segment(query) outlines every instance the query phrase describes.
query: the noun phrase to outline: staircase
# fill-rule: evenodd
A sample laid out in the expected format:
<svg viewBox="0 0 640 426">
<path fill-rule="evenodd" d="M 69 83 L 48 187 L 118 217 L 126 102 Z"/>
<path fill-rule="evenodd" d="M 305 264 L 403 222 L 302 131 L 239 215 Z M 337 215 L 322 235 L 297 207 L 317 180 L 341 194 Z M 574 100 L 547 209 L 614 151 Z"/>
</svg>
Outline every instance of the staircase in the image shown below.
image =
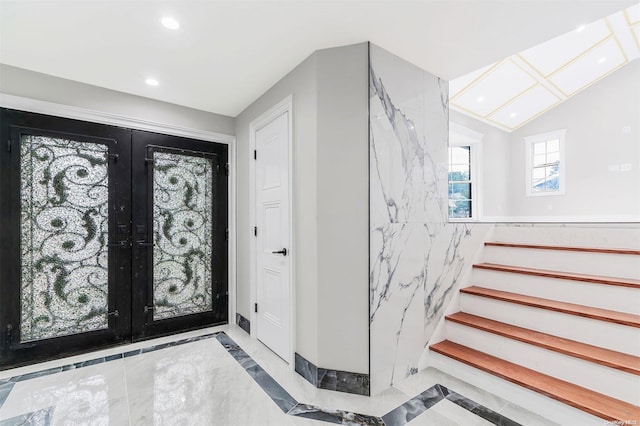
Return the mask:
<svg viewBox="0 0 640 426">
<path fill-rule="evenodd" d="M 486 242 L 484 253 L 484 262 L 473 266 L 471 286 L 461 289 L 459 297 L 460 311 L 446 316 L 446 340 L 430 345 L 433 366 L 559 423 L 568 425 L 581 424 L 640 424 L 640 249 L 591 248 L 572 246 Z"/>
</svg>

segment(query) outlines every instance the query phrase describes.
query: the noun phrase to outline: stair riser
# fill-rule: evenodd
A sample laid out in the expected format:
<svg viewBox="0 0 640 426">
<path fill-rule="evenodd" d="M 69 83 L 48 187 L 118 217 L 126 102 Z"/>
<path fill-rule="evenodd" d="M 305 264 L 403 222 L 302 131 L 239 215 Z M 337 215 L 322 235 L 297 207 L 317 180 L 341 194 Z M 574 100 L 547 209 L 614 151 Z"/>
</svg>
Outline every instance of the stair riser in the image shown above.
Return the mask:
<svg viewBox="0 0 640 426">
<path fill-rule="evenodd" d="M 496 271 L 474 268 L 471 282 L 475 285 L 487 288 L 554 300 L 635 314 L 640 314 L 640 289 L 559 279 Z"/>
<path fill-rule="evenodd" d="M 429 355 L 429 365 L 458 378 L 470 384 L 478 387 L 488 392 L 527 409 L 561 425 L 602 426 L 603 420 L 555 400 L 480 370 L 442 355 L 431 351 Z"/>
<path fill-rule="evenodd" d="M 583 274 L 640 279 L 640 256 L 630 255 L 550 250 L 488 246 L 485 246 L 483 262 L 525 267 L 578 273 Z"/>
<path fill-rule="evenodd" d="M 639 248 L 640 236 L 640 225 L 634 224 L 615 225 L 607 224 L 582 224 L 578 225 L 562 224 L 536 224 L 523 226 L 513 225 L 497 225 L 493 232 L 492 240 L 502 242 L 517 242 L 523 244 L 556 245 L 607 248 Z"/>
<path fill-rule="evenodd" d="M 474 296 L 462 293 L 460 298 L 461 310 L 468 313 L 506 323 L 601 347 L 612 350 L 640 356 L 640 329 L 633 327 L 617 324 L 526 306 L 483 297 Z"/>
<path fill-rule="evenodd" d="M 633 404 L 640 404 L 640 387 L 636 385 L 640 379 L 638 376 L 545 349 L 449 321 L 447 321 L 447 339 L 454 342 L 520 365 L 551 376 Z"/>
</svg>

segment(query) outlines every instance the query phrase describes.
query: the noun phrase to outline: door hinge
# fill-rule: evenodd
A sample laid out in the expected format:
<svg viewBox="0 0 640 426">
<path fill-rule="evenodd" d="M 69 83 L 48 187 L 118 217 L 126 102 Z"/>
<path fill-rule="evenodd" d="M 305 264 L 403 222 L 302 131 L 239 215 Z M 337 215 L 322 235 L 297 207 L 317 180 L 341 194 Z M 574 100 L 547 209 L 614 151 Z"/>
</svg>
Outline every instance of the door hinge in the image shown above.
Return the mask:
<svg viewBox="0 0 640 426">
<path fill-rule="evenodd" d="M 254 236 L 257 236 L 257 227 L 258 226 L 254 227 Z"/>
<path fill-rule="evenodd" d="M 230 167 L 229 163 L 226 163 L 225 166 L 225 175 L 228 176 L 229 176 L 230 171 Z"/>
<path fill-rule="evenodd" d="M 115 163 L 116 161 L 117 163 L 118 157 L 119 159 L 119 154 L 107 154 L 107 157 L 113 159 Z"/>
<path fill-rule="evenodd" d="M 226 228 L 225 233 L 225 240 L 228 241 L 229 241 L 229 228 Z"/>
<path fill-rule="evenodd" d="M 12 143 L 11 139 L 8 139 L 7 142 L 7 151 L 10 152 L 11 152 Z"/>
<path fill-rule="evenodd" d="M 254 150 L 254 160 L 257 160 L 257 150 Z"/>
<path fill-rule="evenodd" d="M 152 306 L 144 306 L 144 313 L 147 314 L 149 312 L 154 310 L 154 307 Z"/>
<path fill-rule="evenodd" d="M 258 305 L 256 302 L 254 305 L 254 312 L 257 313 L 258 311 Z"/>
<path fill-rule="evenodd" d="M 108 311 L 107 316 L 112 316 L 116 318 L 119 317 L 119 311 L 117 310 L 112 311 L 114 312 L 109 312 Z"/>
<path fill-rule="evenodd" d="M 11 344 L 12 336 L 12 328 L 13 330 L 12 324 L 8 324 L 7 326 L 6 339 L 7 345 L 9 345 Z"/>
</svg>

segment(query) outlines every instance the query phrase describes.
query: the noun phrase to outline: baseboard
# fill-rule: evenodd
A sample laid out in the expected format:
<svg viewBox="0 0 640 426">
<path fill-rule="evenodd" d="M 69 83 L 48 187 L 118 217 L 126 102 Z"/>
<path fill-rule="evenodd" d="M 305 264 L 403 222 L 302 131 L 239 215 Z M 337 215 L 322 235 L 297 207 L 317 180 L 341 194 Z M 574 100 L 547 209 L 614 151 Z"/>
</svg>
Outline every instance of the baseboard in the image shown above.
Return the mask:
<svg viewBox="0 0 640 426">
<path fill-rule="evenodd" d="M 368 374 L 356 373 L 336 370 L 332 370 L 318 367 L 297 353 L 295 353 L 295 371 L 303 377 L 310 383 L 317 388 L 361 395 L 370 396 L 370 382 Z"/>
<path fill-rule="evenodd" d="M 250 321 L 239 313 L 236 313 L 236 324 L 247 333 L 250 334 Z"/>
</svg>

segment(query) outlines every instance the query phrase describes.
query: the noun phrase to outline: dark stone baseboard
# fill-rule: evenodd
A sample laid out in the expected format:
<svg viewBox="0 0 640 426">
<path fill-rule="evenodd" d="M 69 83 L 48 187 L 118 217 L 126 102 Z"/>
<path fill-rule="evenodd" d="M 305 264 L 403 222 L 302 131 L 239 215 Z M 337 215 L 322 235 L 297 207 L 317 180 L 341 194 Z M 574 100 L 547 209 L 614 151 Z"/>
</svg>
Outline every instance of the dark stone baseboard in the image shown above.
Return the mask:
<svg viewBox="0 0 640 426">
<path fill-rule="evenodd" d="M 238 313 L 236 313 L 236 324 L 241 328 L 247 333 L 250 334 L 250 322 L 249 320 Z"/>
<path fill-rule="evenodd" d="M 331 370 L 318 367 L 297 353 L 295 353 L 295 371 L 306 379 L 310 383 L 317 388 L 355 394 L 368 396 L 370 395 L 369 374 L 356 373 L 336 370 Z"/>
</svg>

